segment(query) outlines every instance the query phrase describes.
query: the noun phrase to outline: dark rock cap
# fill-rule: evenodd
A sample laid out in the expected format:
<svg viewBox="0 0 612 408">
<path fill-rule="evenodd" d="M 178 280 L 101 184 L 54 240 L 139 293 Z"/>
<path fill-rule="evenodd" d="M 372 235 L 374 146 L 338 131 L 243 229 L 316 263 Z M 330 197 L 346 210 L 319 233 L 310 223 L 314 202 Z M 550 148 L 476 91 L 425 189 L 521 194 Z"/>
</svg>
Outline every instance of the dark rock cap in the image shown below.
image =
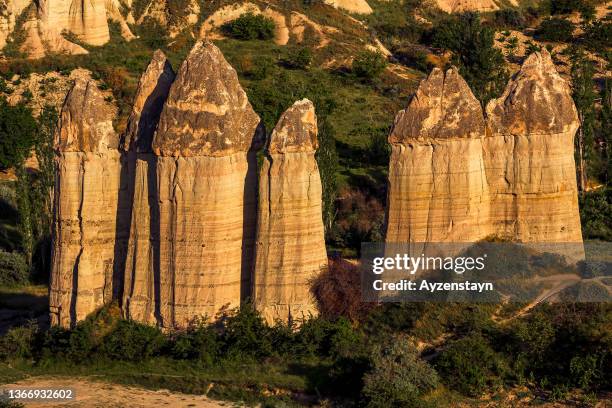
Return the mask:
<svg viewBox="0 0 612 408">
<path fill-rule="evenodd" d="M 475 138 L 483 136 L 485 127 L 483 113 L 481 106 L 469 87 L 456 68 L 452 67 L 445 72 L 438 68 L 434 68 L 427 79 L 423 80 L 406 109 L 399 112 L 395 119 L 394 125 L 388 141 L 393 144 L 400 143 L 414 139 Z"/>
<path fill-rule="evenodd" d="M 58 129 L 55 135 L 55 150 L 63 152 L 101 152 L 111 149 L 118 149 L 119 138 L 113 127 L 113 122 L 117 111 L 115 106 L 105 100 L 104 94 L 99 90 L 95 81 L 82 78 L 78 78 L 69 92 L 62 107 Z"/>
<path fill-rule="evenodd" d="M 313 103 L 309 99 L 304 99 L 296 102 L 284 112 L 271 134 L 267 149 L 269 153 L 313 152 L 318 148 L 317 132 L 318 134 L 317 120 Z"/>
<path fill-rule="evenodd" d="M 240 85 L 236 72 L 225 59 L 219 49 L 209 41 L 199 41 L 193 48 L 179 70 L 163 109 L 153 143 L 153 151 L 159 156 L 224 156 L 254 148 L 260 147 L 262 135 L 259 118 L 250 105 L 245 92 Z"/>
<path fill-rule="evenodd" d="M 502 96 L 489 102 L 486 108 L 487 122 L 493 133 L 497 133 L 517 135 L 542 134 L 557 134 L 578 129 L 578 115 L 571 94 L 571 90 L 568 83 L 559 75 L 548 51 L 543 50 L 532 54 L 526 59 L 518 73 L 512 79 L 507 86 Z"/>
<path fill-rule="evenodd" d="M 140 79 L 131 114 L 128 120 L 127 128 L 121 144 L 123 149 L 145 153 L 151 152 L 152 139 L 158 124 L 161 113 L 172 84 L 175 78 L 175 74 L 165 54 L 160 50 L 156 50 L 151 61 Z"/>
</svg>

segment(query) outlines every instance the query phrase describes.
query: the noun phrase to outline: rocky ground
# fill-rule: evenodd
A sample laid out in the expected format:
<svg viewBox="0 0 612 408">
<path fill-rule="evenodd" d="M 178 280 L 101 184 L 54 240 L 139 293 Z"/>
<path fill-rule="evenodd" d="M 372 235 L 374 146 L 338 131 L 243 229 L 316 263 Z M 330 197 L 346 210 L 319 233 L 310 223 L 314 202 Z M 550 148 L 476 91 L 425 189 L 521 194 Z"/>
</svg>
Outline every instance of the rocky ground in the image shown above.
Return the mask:
<svg viewBox="0 0 612 408">
<path fill-rule="evenodd" d="M 176 408 L 187 407 L 207 408 L 230 407 L 232 403 L 214 401 L 205 396 L 185 394 L 163 390 L 150 390 L 134 387 L 107 383 L 86 378 L 33 377 L 0 387 L 3 390 L 14 388 L 63 389 L 69 388 L 74 390 L 77 399 L 67 402 L 23 402 L 26 408 L 103 408 L 126 407 L 129 401 L 129 406 L 133 408 L 168 407 Z"/>
</svg>

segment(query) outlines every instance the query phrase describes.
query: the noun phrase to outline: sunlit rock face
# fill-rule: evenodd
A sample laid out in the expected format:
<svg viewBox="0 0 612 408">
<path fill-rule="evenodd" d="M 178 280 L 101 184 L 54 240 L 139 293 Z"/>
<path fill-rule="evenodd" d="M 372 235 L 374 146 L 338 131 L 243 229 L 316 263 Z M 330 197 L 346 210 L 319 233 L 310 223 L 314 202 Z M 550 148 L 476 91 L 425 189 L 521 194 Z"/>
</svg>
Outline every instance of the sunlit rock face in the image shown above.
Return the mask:
<svg viewBox="0 0 612 408">
<path fill-rule="evenodd" d="M 573 142 L 579 122 L 568 84 L 558 74 L 547 51 L 530 55 L 510 82 L 502 96 L 489 102 L 484 115 L 478 102 L 455 69 L 443 73 L 436 69 L 423 81 L 407 109 L 397 115 L 389 140 L 392 146 L 389 174 L 388 221 L 386 241 L 390 243 L 417 242 L 471 242 L 491 238 L 534 243 L 582 243 L 578 207 Z M 579 260 L 583 252 L 578 245 L 568 251 L 561 249 L 562 254 Z"/>
<path fill-rule="evenodd" d="M 485 179 L 482 141 L 485 135 L 485 123 L 480 104 L 456 69 L 452 68 L 445 72 L 435 68 L 427 79 L 422 82 L 407 109 L 398 113 L 389 139 L 392 149 L 389 171 L 388 214 L 386 242 L 472 242 L 489 234 L 489 190 Z"/>
<path fill-rule="evenodd" d="M 578 242 L 582 241 L 578 206 L 576 176 L 574 157 L 574 137 L 579 125 L 579 121 L 569 85 L 557 72 L 548 51 L 530 55 L 520 70 L 509 83 L 504 93 L 500 98 L 490 101 L 486 108 L 487 122 L 491 132 L 484 142 L 485 168 L 492 198 L 491 209 L 491 221 L 497 235 L 524 242 Z"/>
<path fill-rule="evenodd" d="M 242 298 L 249 293 L 256 216 L 257 184 L 255 149 L 260 146 L 259 118 L 255 113 L 238 81 L 236 72 L 226 61 L 218 48 L 209 42 L 198 42 L 180 68 L 163 109 L 158 128 L 153 141 L 153 150 L 157 157 L 157 179 L 159 207 L 160 323 L 166 327 L 184 325 L 196 316 L 205 315 L 212 318 L 222 310 L 239 306 Z"/>
<path fill-rule="evenodd" d="M 119 272 L 115 265 L 117 208 L 119 198 L 121 166 L 119 153 L 117 149 L 119 138 L 111 125 L 117 110 L 107 102 L 94 81 L 77 79 L 63 106 L 55 143 L 56 157 L 56 173 L 50 301 L 51 322 L 63 326 L 69 326 L 113 299 Z"/>
<path fill-rule="evenodd" d="M 318 147 L 317 134 L 317 121 L 313 104 L 307 99 L 297 102 L 282 115 L 269 140 L 259 180 L 259 200 L 253 297 L 256 307 L 268 323 L 272 324 L 276 321 L 297 322 L 318 314 L 310 289 L 310 284 L 327 264 L 322 213 L 322 187 L 315 154 Z"/>
<path fill-rule="evenodd" d="M 153 58 L 140 80 L 125 134 L 122 141 L 127 178 L 128 192 L 124 210 L 130 221 L 126 229 L 129 233 L 125 266 L 122 303 L 125 317 L 147 323 L 156 323 L 156 309 L 159 285 L 159 213 L 156 170 L 156 157 L 152 152 L 152 141 L 162 110 L 175 76 L 171 66 L 163 52 L 158 50 L 154 54 Z"/>
</svg>

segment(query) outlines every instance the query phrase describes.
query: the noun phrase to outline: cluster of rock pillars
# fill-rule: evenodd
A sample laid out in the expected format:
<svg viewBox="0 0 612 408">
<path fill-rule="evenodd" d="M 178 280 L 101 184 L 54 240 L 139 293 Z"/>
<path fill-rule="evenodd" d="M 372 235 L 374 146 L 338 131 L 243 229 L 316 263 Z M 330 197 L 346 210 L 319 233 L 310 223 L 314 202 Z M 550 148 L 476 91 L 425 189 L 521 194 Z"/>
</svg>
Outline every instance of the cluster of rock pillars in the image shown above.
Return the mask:
<svg viewBox="0 0 612 408">
<path fill-rule="evenodd" d="M 327 265 L 322 216 L 322 188 L 315 155 L 318 146 L 315 107 L 308 99 L 295 102 L 282 116 L 268 138 L 234 71 L 212 42 L 199 41 L 175 74 L 163 53 L 157 50 L 140 81 L 126 131 L 120 136 L 112 126 L 117 112 L 93 81 L 77 80 L 64 103 L 56 136 L 56 176 L 50 308 L 52 325 L 70 326 L 111 301 L 118 301 L 126 318 L 167 328 L 182 327 L 200 315 L 211 319 L 249 299 L 268 322 L 304 319 L 318 313 L 309 285 Z M 559 76 L 547 52 L 531 54 L 500 97 L 490 102 L 484 110 L 456 69 L 435 70 L 423 81 L 406 109 L 398 113 L 389 140 L 392 146 L 388 184 L 386 242 L 473 242 L 494 236 L 520 242 L 582 242 L 572 142 L 579 122 L 567 83 Z M 257 152 L 265 149 L 259 167 Z"/>
</svg>

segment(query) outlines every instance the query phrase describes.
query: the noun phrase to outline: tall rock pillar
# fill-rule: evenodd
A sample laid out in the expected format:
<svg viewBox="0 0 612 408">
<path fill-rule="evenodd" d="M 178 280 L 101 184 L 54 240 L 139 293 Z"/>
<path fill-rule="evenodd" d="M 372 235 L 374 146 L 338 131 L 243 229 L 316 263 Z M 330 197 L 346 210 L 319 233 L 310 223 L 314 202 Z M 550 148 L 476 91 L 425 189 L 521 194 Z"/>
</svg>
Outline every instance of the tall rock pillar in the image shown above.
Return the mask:
<svg viewBox="0 0 612 408">
<path fill-rule="evenodd" d="M 160 218 L 160 308 L 161 324 L 166 327 L 186 325 L 194 316 L 205 315 L 212 319 L 221 309 L 239 306 L 242 297 L 241 288 L 248 287 L 251 273 L 256 211 L 256 161 L 254 150 L 258 144 L 258 131 L 260 120 L 252 108 L 234 70 L 226 61 L 218 48 L 209 42 L 197 42 L 180 68 L 163 109 L 153 143 L 153 151 L 158 156 L 157 172 Z"/>
<path fill-rule="evenodd" d="M 116 225 L 121 166 L 118 148 L 118 136 L 114 130 L 112 122 L 116 113 L 115 108 L 105 101 L 95 82 L 81 79 L 77 79 L 63 106 L 55 142 L 56 158 L 56 171 L 50 304 L 51 324 L 67 327 L 113 299 L 113 281 L 118 278 L 114 262 Z"/>
<path fill-rule="evenodd" d="M 492 223 L 497 235 L 519 242 L 582 242 L 579 214 L 574 156 L 574 136 L 580 124 L 568 84 L 557 72 L 548 52 L 544 51 L 529 56 L 520 70 L 510 82 L 501 98 L 489 102 L 486 109 L 488 125 L 491 135 L 484 140 L 485 167 L 492 197 L 491 211 Z"/>
<path fill-rule="evenodd" d="M 156 157 L 152 152 L 152 139 L 158 124 L 161 112 L 175 77 L 174 72 L 164 53 L 158 50 L 154 54 L 153 58 L 140 80 L 133 107 L 122 143 L 122 147 L 127 154 L 128 198 L 127 202 L 130 207 L 129 239 L 125 266 L 122 307 L 127 318 L 148 323 L 156 323 L 159 288 L 159 211 L 157 187 Z"/>
<path fill-rule="evenodd" d="M 489 193 L 483 168 L 482 140 L 485 134 L 485 122 L 480 104 L 456 69 L 452 68 L 445 72 L 436 67 L 425 81 L 421 83 L 408 108 L 398 113 L 389 140 L 392 146 L 389 174 L 388 210 L 386 239 L 387 243 L 430 242 L 467 242 L 479 240 L 489 234 Z"/>
<path fill-rule="evenodd" d="M 307 99 L 297 102 L 282 115 L 272 134 L 267 147 L 267 153 L 260 173 L 258 219 L 253 295 L 255 306 L 268 322 L 298 320 L 318 314 L 310 289 L 311 280 L 318 275 L 327 264 L 322 215 L 322 188 L 315 153 L 318 146 L 317 135 L 317 121 L 313 104 Z"/>
</svg>

